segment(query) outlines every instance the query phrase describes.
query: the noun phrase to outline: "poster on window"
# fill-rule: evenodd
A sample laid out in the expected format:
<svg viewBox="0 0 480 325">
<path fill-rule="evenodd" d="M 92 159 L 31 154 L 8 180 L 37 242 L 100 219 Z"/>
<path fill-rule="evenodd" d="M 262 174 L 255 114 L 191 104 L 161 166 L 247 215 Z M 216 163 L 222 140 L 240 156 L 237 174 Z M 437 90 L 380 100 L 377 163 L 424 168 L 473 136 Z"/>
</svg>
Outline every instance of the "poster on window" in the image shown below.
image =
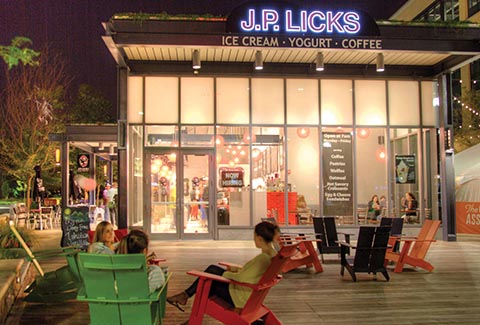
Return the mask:
<svg viewBox="0 0 480 325">
<path fill-rule="evenodd" d="M 353 174 L 352 151 L 352 135 L 349 133 L 331 133 L 325 132 L 323 135 L 323 189 L 323 204 L 324 208 L 323 215 L 328 216 L 353 216 Z"/>
<path fill-rule="evenodd" d="M 395 164 L 396 184 L 412 184 L 416 183 L 416 166 L 415 155 L 395 155 Z"/>
<path fill-rule="evenodd" d="M 89 155 L 85 154 L 80 154 L 78 155 L 77 156 L 77 172 L 81 173 L 82 172 L 89 172 L 90 162 Z"/>
</svg>

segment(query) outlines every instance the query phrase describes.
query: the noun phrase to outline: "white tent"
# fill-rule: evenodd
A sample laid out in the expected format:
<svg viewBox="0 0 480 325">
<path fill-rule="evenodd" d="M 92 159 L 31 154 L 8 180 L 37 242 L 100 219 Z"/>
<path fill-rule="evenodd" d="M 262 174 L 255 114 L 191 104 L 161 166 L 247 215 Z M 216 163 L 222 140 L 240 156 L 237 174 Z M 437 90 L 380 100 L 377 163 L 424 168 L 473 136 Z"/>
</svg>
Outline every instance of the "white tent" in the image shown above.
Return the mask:
<svg viewBox="0 0 480 325">
<path fill-rule="evenodd" d="M 456 202 L 480 202 L 480 143 L 463 151 L 455 155 L 454 166 L 455 170 L 456 190 Z"/>
</svg>

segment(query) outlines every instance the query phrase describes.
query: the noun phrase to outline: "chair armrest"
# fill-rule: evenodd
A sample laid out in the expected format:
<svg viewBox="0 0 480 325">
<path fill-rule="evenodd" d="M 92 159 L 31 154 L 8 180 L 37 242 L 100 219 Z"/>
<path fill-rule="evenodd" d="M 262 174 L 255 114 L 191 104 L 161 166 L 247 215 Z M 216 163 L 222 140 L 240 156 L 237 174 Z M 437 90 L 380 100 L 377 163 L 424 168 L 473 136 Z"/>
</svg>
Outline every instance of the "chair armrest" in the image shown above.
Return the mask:
<svg viewBox="0 0 480 325">
<path fill-rule="evenodd" d="M 348 247 L 351 248 L 356 249 L 356 246 L 353 245 L 347 242 L 341 241 L 336 241 L 336 243 L 342 246 Z"/>
<path fill-rule="evenodd" d="M 264 284 L 260 286 L 257 284 L 253 284 L 235 281 L 235 280 L 228 279 L 222 276 L 217 275 L 201 271 L 196 270 L 192 270 L 192 271 L 187 272 L 187 274 L 210 280 L 222 282 L 230 284 L 239 285 L 239 286 L 248 287 L 254 290 L 257 290 L 272 286 L 278 282 L 282 277 L 281 275 L 277 275 L 276 279 L 268 283 Z"/>
<path fill-rule="evenodd" d="M 218 262 L 218 264 L 223 266 L 230 267 L 238 268 L 239 269 L 243 268 L 243 265 L 238 264 L 234 263 L 227 262 L 221 261 L 222 262 Z"/>
</svg>

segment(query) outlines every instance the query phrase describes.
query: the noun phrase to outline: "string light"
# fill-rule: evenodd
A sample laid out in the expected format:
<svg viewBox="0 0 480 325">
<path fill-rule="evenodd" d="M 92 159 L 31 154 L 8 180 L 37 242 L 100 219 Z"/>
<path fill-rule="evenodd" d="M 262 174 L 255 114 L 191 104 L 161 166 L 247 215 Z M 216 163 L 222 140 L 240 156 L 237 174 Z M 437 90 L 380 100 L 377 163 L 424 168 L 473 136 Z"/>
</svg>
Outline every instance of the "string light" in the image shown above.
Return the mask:
<svg viewBox="0 0 480 325">
<path fill-rule="evenodd" d="M 464 103 L 458 98 L 454 96 L 453 98 L 455 102 L 456 100 L 459 105 L 460 103 L 462 107 L 469 110 L 469 111 L 475 115 L 479 116 L 480 114 L 477 110 Z"/>
</svg>

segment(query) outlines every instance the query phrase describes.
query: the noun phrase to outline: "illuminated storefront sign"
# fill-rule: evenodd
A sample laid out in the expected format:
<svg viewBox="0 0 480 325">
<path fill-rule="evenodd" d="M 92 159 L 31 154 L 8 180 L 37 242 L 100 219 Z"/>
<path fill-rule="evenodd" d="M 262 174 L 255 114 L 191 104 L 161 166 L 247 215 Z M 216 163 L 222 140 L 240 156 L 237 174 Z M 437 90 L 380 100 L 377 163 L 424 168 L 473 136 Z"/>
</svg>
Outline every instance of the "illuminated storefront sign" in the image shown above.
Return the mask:
<svg viewBox="0 0 480 325">
<path fill-rule="evenodd" d="M 243 178 L 244 176 L 244 172 L 243 168 L 239 167 L 235 168 L 221 168 L 219 169 L 220 177 L 220 187 L 242 187 L 244 186 L 244 182 Z"/>
<path fill-rule="evenodd" d="M 311 36 L 379 36 L 378 27 L 373 19 L 365 13 L 359 10 L 332 10 L 324 8 L 301 8 L 294 4 L 282 2 L 263 1 L 261 2 L 246 3 L 234 9 L 227 19 L 227 32 L 231 33 L 246 34 L 275 34 Z"/>
</svg>

